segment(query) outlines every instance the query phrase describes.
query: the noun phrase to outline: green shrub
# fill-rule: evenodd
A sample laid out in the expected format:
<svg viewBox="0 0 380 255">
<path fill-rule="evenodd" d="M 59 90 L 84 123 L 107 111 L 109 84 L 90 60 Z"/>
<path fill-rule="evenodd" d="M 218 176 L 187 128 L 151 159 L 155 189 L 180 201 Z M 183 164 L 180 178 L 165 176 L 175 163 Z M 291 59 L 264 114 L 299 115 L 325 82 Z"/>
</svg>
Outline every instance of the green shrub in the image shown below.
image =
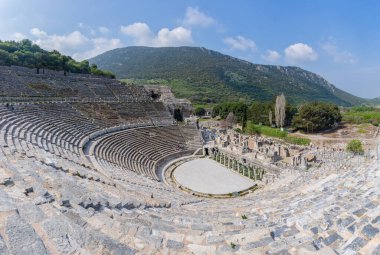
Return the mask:
<svg viewBox="0 0 380 255">
<path fill-rule="evenodd" d="M 242 133 L 242 130 L 239 128 L 235 128 L 234 131 L 238 133 Z"/>
<path fill-rule="evenodd" d="M 307 138 L 303 138 L 290 136 L 288 136 L 283 139 L 283 140 L 289 143 L 299 145 L 309 145 L 311 142 L 311 140 Z"/>
<path fill-rule="evenodd" d="M 247 127 L 246 129 L 247 133 L 254 134 L 260 134 L 272 137 L 281 138 L 283 138 L 287 136 L 287 134 L 285 131 L 281 131 L 280 129 L 270 127 L 262 125 L 256 125 L 251 122 L 248 122 Z"/>
<path fill-rule="evenodd" d="M 338 106 L 330 103 L 320 102 L 314 102 L 310 103 L 305 103 L 301 108 L 298 115 L 295 116 L 292 121 L 292 125 L 294 128 L 309 132 L 319 131 L 328 129 L 332 127 L 337 123 L 341 121 L 342 117 Z"/>
<path fill-rule="evenodd" d="M 349 111 L 343 114 L 343 121 L 354 124 L 360 124 L 369 123 L 374 125 L 378 125 L 379 122 L 380 124 L 380 112 L 375 110 L 371 111 L 361 111 L 349 110 Z"/>
<path fill-rule="evenodd" d="M 364 148 L 363 150 L 362 144 L 360 140 L 355 139 L 353 140 L 352 140 L 347 144 L 346 149 L 349 153 L 350 152 L 357 154 L 361 154 L 364 153 Z"/>
<path fill-rule="evenodd" d="M 271 137 L 279 138 L 288 143 L 299 145 L 309 145 L 311 142 L 311 140 L 307 138 L 303 138 L 291 136 L 288 136 L 287 132 L 283 131 L 279 129 L 266 126 L 262 125 L 256 125 L 251 122 L 248 122 L 246 130 L 246 133 L 251 134 L 263 135 Z"/>
<path fill-rule="evenodd" d="M 194 111 L 194 114 L 199 117 L 204 116 L 206 114 L 206 110 L 202 107 L 196 107 Z"/>
</svg>

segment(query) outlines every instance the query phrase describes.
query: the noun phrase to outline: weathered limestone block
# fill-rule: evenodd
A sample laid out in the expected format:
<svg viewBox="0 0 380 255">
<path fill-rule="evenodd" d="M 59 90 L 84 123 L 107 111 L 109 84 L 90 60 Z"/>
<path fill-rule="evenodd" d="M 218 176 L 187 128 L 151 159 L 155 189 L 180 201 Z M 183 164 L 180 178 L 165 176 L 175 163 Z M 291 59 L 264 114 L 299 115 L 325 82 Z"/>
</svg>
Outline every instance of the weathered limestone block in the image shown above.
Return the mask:
<svg viewBox="0 0 380 255">
<path fill-rule="evenodd" d="M 36 197 L 33 201 L 35 205 L 39 205 L 52 202 L 54 201 L 54 197 L 49 192 L 45 192 L 43 195 Z"/>
<path fill-rule="evenodd" d="M 31 226 L 24 221 L 18 214 L 14 214 L 7 218 L 5 232 L 7 236 L 8 244 L 7 246 L 9 249 L 10 254 L 21 255 L 38 255 L 49 254 L 44 244 L 40 238 Z"/>
<path fill-rule="evenodd" d="M 216 247 L 214 246 L 209 246 L 193 244 L 188 244 L 187 246 L 190 251 L 194 254 L 215 254 L 216 250 Z"/>
<path fill-rule="evenodd" d="M 83 230 L 79 225 L 74 224 L 70 221 L 63 215 L 60 215 L 53 218 L 45 220 L 42 224 L 42 226 L 50 240 L 55 243 L 55 246 L 58 251 L 63 254 L 70 254 L 80 250 L 84 245 L 85 235 Z"/>
<path fill-rule="evenodd" d="M 8 250 L 5 244 L 5 242 L 2 236 L 0 234 L 0 254 L 7 255 L 9 254 Z"/>
<path fill-rule="evenodd" d="M 167 248 L 177 250 L 181 249 L 185 246 L 184 245 L 183 243 L 172 240 L 168 240 L 166 246 Z"/>
<path fill-rule="evenodd" d="M 40 222 L 47 218 L 46 217 L 46 216 L 40 208 L 32 203 L 28 202 L 20 204 L 17 207 L 19 213 L 21 217 L 31 224 L 32 223 Z"/>
<path fill-rule="evenodd" d="M 104 254 L 125 255 L 132 255 L 136 254 L 136 250 L 124 244 L 118 242 L 97 231 L 90 231 L 86 236 L 85 240 L 86 248 L 92 254 Z"/>
<path fill-rule="evenodd" d="M 0 189 L 0 212 L 5 211 L 17 210 L 16 209 L 16 202 L 11 198 L 8 195 L 3 189 Z"/>
<path fill-rule="evenodd" d="M 6 187 L 12 187 L 14 184 L 14 180 L 13 182 L 12 178 L 8 177 L 6 178 L 0 178 L 0 185 L 2 185 Z"/>
</svg>

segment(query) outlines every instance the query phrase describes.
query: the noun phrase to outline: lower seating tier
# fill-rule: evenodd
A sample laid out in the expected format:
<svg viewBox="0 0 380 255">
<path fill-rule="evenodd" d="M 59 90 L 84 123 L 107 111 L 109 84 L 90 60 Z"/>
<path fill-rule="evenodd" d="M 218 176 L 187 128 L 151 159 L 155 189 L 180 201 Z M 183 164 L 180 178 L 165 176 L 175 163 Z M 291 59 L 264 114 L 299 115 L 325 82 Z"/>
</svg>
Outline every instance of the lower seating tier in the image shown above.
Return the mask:
<svg viewBox="0 0 380 255">
<path fill-rule="evenodd" d="M 98 142 L 94 152 L 96 160 L 101 159 L 113 164 L 107 166 L 96 164 L 103 169 L 115 165 L 122 168 L 148 177 L 154 180 L 159 180 L 156 174 L 156 164 L 171 155 L 181 152 L 194 151 L 199 144 L 195 146 L 193 141 L 197 134 L 197 130 L 193 129 L 190 133 L 183 133 L 179 127 L 172 124 L 172 120 L 169 121 L 168 112 L 164 113 L 165 108 L 158 109 L 153 117 L 160 120 L 157 122 L 153 121 L 144 109 L 148 109 L 149 102 L 140 103 L 141 107 L 137 107 L 130 103 L 108 103 L 70 103 L 66 102 L 48 103 L 39 103 L 7 104 L 0 105 L 0 123 L 1 137 L 7 147 L 13 145 L 22 153 L 31 154 L 30 147 L 37 147 L 42 150 L 79 164 L 90 167 L 94 166 L 85 155 L 84 148 L 86 143 L 93 134 L 102 133 L 103 135 L 97 138 Z M 156 109 L 157 104 L 150 104 L 150 112 L 155 112 L 151 109 Z M 114 132 L 115 125 L 122 131 Z M 116 121 L 108 121 L 112 118 Z M 130 128 L 137 126 L 141 128 Z M 128 115 L 128 119 L 123 118 Z M 157 126 L 159 122 L 162 126 Z"/>
<path fill-rule="evenodd" d="M 185 154 L 194 152 L 197 148 L 182 135 L 178 126 L 173 125 L 171 126 L 163 126 L 159 127 L 155 126 L 123 130 L 118 132 L 101 137 L 95 143 L 92 157 L 99 162 L 107 161 L 120 167 L 126 170 L 130 170 L 156 180 L 160 180 L 160 177 L 156 175 L 157 169 L 157 163 L 174 154 Z"/>
</svg>

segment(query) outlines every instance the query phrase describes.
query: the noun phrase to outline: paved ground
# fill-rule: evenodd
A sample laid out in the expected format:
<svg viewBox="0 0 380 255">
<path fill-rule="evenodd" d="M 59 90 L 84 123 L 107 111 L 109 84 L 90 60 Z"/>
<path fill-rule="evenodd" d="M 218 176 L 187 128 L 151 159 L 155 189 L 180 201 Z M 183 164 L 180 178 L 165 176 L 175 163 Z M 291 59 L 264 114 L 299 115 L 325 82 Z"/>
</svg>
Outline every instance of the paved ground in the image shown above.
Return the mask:
<svg viewBox="0 0 380 255">
<path fill-rule="evenodd" d="M 204 193 L 213 194 L 226 194 L 246 189 L 254 185 L 254 182 L 224 167 L 220 164 L 210 159 L 197 159 L 185 163 L 179 166 L 173 173 L 177 181 L 182 185 L 192 190 Z"/>
</svg>

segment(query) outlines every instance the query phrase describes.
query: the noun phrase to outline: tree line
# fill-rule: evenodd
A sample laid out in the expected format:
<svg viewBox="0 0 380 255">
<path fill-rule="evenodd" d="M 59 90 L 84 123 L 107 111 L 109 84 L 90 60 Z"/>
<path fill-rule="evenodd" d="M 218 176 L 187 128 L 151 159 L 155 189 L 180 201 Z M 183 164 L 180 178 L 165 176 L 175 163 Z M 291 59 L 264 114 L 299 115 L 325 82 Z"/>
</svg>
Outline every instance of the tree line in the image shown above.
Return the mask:
<svg viewBox="0 0 380 255">
<path fill-rule="evenodd" d="M 47 51 L 42 49 L 31 41 L 27 39 L 19 41 L 0 41 L 0 65 L 14 65 L 32 68 L 36 68 L 38 74 L 40 70 L 49 69 L 54 70 L 67 72 L 99 75 L 114 78 L 116 76 L 111 72 L 98 69 L 96 65 L 90 65 L 88 61 L 86 60 L 78 62 L 69 56 L 63 55 L 59 52 L 55 50 L 51 51 Z"/>
<path fill-rule="evenodd" d="M 259 124 L 281 128 L 284 127 L 289 127 L 307 132 L 313 132 L 320 131 L 332 128 L 335 124 L 339 123 L 342 119 L 339 107 L 335 104 L 323 102 L 311 102 L 296 106 L 296 105 L 287 104 L 285 97 L 283 94 L 270 101 L 264 102 L 257 101 L 250 104 L 242 102 L 227 102 L 215 105 L 212 112 L 212 117 L 220 116 L 220 118 L 225 119 L 229 116 L 229 120 L 233 118 L 228 114 L 232 113 L 235 117 L 237 122 L 241 124 L 244 129 L 248 121 L 255 124 Z M 205 112 L 199 109 L 195 112 Z"/>
</svg>

